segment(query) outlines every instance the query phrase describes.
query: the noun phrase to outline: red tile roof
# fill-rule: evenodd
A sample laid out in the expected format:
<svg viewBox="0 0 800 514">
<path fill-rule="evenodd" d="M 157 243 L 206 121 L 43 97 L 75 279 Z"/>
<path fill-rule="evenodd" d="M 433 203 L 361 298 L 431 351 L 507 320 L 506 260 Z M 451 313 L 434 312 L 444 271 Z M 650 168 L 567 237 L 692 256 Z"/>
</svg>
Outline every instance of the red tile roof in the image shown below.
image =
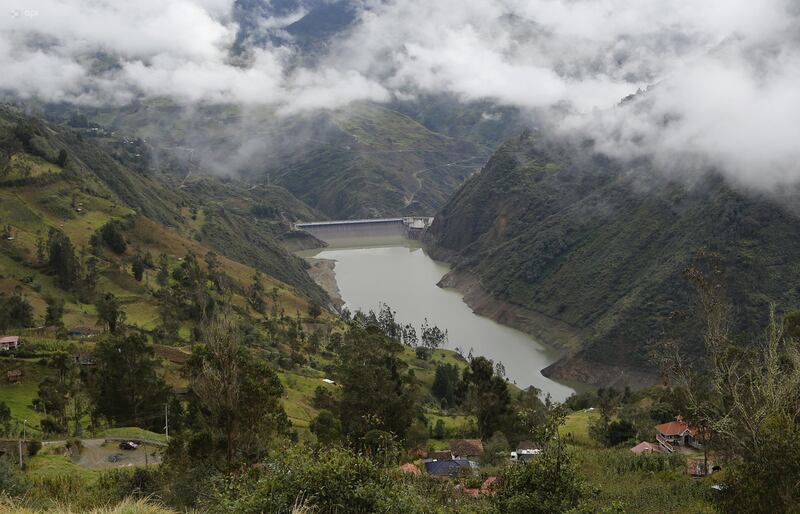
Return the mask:
<svg viewBox="0 0 800 514">
<path fill-rule="evenodd" d="M 655 428 L 661 434 L 665 436 L 677 436 L 683 434 L 689 427 L 688 423 L 684 421 L 681 416 L 677 416 L 675 421 L 673 421 L 657 425 Z"/>
<path fill-rule="evenodd" d="M 20 338 L 18 337 L 20 336 L 3 336 L 5 337 L 0 337 L 0 344 L 13 343 L 18 343 Z"/>
</svg>

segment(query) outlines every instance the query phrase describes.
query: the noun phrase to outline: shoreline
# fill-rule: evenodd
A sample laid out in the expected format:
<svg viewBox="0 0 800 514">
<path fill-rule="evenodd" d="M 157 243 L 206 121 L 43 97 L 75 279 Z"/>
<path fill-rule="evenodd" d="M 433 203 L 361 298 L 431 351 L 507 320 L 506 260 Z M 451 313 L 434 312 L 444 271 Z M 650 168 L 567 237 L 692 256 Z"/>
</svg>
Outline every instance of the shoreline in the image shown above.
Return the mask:
<svg viewBox="0 0 800 514">
<path fill-rule="evenodd" d="M 331 259 L 324 259 L 313 257 L 305 257 L 304 259 L 310 266 L 306 271 L 312 279 L 318 285 L 327 293 L 330 298 L 332 303 L 337 310 L 341 309 L 345 303 L 341 296 L 336 277 L 335 269 L 336 261 Z"/>
<path fill-rule="evenodd" d="M 615 386 L 620 388 L 627 386 L 637 389 L 656 384 L 660 381 L 656 375 L 624 367 L 595 362 L 589 362 L 577 355 L 581 347 L 581 339 L 586 336 L 583 331 L 573 326 L 543 314 L 497 299 L 483 289 L 478 278 L 468 272 L 452 270 L 443 277 L 437 285 L 443 288 L 450 288 L 459 292 L 464 302 L 477 314 L 521 331 L 533 337 L 539 342 L 559 351 L 560 355 L 558 360 L 541 370 L 543 376 L 564 383 L 578 384 L 584 388 Z"/>
</svg>

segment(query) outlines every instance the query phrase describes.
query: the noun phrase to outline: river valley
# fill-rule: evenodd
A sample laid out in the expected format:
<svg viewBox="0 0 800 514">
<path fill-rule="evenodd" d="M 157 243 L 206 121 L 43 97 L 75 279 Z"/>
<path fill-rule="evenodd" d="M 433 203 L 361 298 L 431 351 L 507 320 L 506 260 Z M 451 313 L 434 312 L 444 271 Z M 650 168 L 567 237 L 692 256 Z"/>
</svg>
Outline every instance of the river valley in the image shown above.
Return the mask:
<svg viewBox="0 0 800 514">
<path fill-rule="evenodd" d="M 562 401 L 575 390 L 574 386 L 554 381 L 542 375 L 540 371 L 558 359 L 559 354 L 556 350 L 539 343 L 527 334 L 476 314 L 464 303 L 459 292 L 436 285 L 449 268 L 447 264 L 435 261 L 429 257 L 417 242 L 402 238 L 382 239 L 359 239 L 336 242 L 326 248 L 302 252 L 302 256 L 333 261 L 333 271 L 338 292 L 345 307 L 351 310 L 377 310 L 380 302 L 388 304 L 396 313 L 399 323 L 410 323 L 418 329 L 426 317 L 430 323 L 448 331 L 449 336 L 448 349 L 459 349 L 466 357 L 470 352 L 475 356 L 482 355 L 496 362 L 502 362 L 509 380 L 522 388 L 532 385 L 551 395 L 555 400 Z M 332 279 L 329 274 L 326 278 L 329 291 Z M 329 273 L 330 266 L 319 266 Z"/>
</svg>

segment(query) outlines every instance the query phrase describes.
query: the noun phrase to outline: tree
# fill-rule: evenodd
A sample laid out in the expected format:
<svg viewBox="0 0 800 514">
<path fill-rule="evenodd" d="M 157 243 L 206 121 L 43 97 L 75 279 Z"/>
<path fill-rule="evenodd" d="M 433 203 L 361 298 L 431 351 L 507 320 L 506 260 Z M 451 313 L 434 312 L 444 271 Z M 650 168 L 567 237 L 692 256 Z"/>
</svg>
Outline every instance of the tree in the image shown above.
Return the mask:
<svg viewBox="0 0 800 514">
<path fill-rule="evenodd" d="M 145 337 L 139 334 L 130 334 L 109 338 L 98 343 L 94 352 L 96 363 L 91 380 L 90 392 L 97 412 L 111 421 L 157 429 L 163 427 L 163 419 L 158 416 L 163 412 L 169 389 L 157 372 L 158 363 Z"/>
<path fill-rule="evenodd" d="M 604 446 L 613 446 L 610 438 L 611 422 L 613 416 L 619 404 L 619 395 L 617 391 L 612 388 L 599 388 L 597 391 L 597 404 L 600 415 L 597 419 L 591 421 L 589 425 L 589 432 L 592 437 Z"/>
<path fill-rule="evenodd" d="M 456 401 L 456 391 L 460 378 L 460 372 L 458 366 L 451 364 L 439 364 L 436 369 L 435 376 L 432 388 L 432 392 L 435 397 L 440 400 L 445 407 L 451 407 L 455 405 Z"/>
<path fill-rule="evenodd" d="M 434 438 L 441 440 L 446 438 L 446 429 L 444 421 L 442 419 L 438 419 L 434 427 Z"/>
<path fill-rule="evenodd" d="M 11 420 L 11 412 L 9 407 L 4 401 L 0 400 L 0 423 L 4 428 L 4 432 L 8 432 L 9 424 Z"/>
<path fill-rule="evenodd" d="M 74 289 L 80 277 L 79 266 L 72 243 L 68 237 L 62 232 L 54 228 L 50 228 L 48 235 L 48 266 L 57 276 L 56 282 L 62 289 L 69 290 Z"/>
<path fill-rule="evenodd" d="M 132 267 L 132 272 L 134 277 L 136 281 L 140 282 L 143 278 L 144 273 L 145 269 L 145 264 L 144 257 L 139 253 L 133 258 Z"/>
<path fill-rule="evenodd" d="M 126 316 L 115 296 L 111 293 L 107 293 L 98 299 L 95 305 L 98 317 L 98 322 L 103 324 L 106 330 L 115 335 L 123 326 Z"/>
<path fill-rule="evenodd" d="M 495 506 L 499 512 L 518 513 L 544 513 L 565 512 L 576 507 L 584 492 L 585 485 L 582 481 L 570 453 L 565 450 L 560 433 L 560 428 L 565 422 L 568 410 L 564 405 L 546 401 L 540 406 L 522 408 L 518 413 L 518 419 L 530 438 L 543 445 L 543 452 L 534 459 L 524 464 L 507 467 L 500 480 L 500 486 L 494 499 Z"/>
<path fill-rule="evenodd" d="M 577 506 L 583 494 L 584 485 L 568 453 L 558 456 L 555 449 L 549 446 L 540 455 L 524 464 L 506 467 L 501 477 L 496 495 L 492 498 L 497 511 L 509 514 L 549 514 L 569 511 Z"/>
<path fill-rule="evenodd" d="M 51 428 L 57 427 L 61 430 L 65 430 L 71 420 L 74 424 L 74 433 L 79 436 L 81 432 L 80 421 L 88 411 L 87 394 L 79 367 L 72 355 L 62 350 L 53 354 L 48 361 L 48 366 L 55 371 L 55 375 L 48 376 L 39 384 L 38 395 L 35 404 L 44 410 L 45 414 L 56 422 Z"/>
<path fill-rule="evenodd" d="M 45 318 L 45 325 L 50 326 L 63 327 L 64 303 L 63 299 L 49 296 L 45 298 L 46 304 L 47 304 Z"/>
<path fill-rule="evenodd" d="M 479 431 L 482 437 L 488 437 L 508 422 L 511 413 L 510 398 L 506 381 L 495 374 L 494 366 L 492 361 L 481 356 L 473 359 L 463 373 L 462 380 L 458 387 L 457 396 L 462 402 L 466 402 L 469 408 L 477 417 Z"/>
<path fill-rule="evenodd" d="M 47 246 L 45 241 L 42 235 L 41 231 L 37 231 L 36 244 L 36 252 L 37 262 L 39 265 L 43 265 L 47 264 Z"/>
<path fill-rule="evenodd" d="M 340 350 L 336 376 L 342 387 L 342 397 L 339 404 L 340 416 L 344 433 L 355 446 L 361 444 L 366 433 L 375 429 L 391 433 L 402 439 L 415 416 L 414 387 L 409 377 L 403 373 L 405 365 L 399 357 L 402 347 L 399 343 L 389 340 L 378 326 L 361 327 L 353 326 L 347 334 Z"/>
<path fill-rule="evenodd" d="M 27 299 L 22 293 L 20 288 L 16 288 L 13 294 L 4 300 L 0 295 L 0 328 L 24 328 L 33 326 L 33 309 Z"/>
<path fill-rule="evenodd" d="M 281 403 L 283 388 L 275 371 L 262 360 L 257 358 L 242 344 L 243 336 L 238 325 L 225 315 L 216 318 L 203 328 L 204 344 L 198 347 L 187 364 L 187 369 L 193 394 L 192 401 L 194 408 L 202 415 L 198 428 L 214 442 L 212 448 L 218 446 L 224 448 L 224 459 L 227 470 L 232 468 L 237 460 L 252 462 L 263 456 L 274 438 L 285 436 L 288 432 L 289 423 Z"/>
<path fill-rule="evenodd" d="M 159 267 L 158 272 L 156 278 L 157 283 L 162 287 L 168 286 L 169 278 L 169 273 L 168 256 L 162 252 L 159 256 Z"/>
<path fill-rule="evenodd" d="M 484 454 L 481 460 L 482 464 L 489 465 L 495 465 L 507 461 L 509 455 L 510 447 L 509 442 L 505 435 L 501 432 L 497 431 L 486 442 L 484 446 Z"/>
<path fill-rule="evenodd" d="M 723 296 L 722 274 L 714 269 L 710 274 L 695 267 L 687 270 L 687 277 L 694 285 L 705 322 L 705 339 L 706 358 L 700 369 L 692 360 L 686 360 L 676 346 L 672 346 L 671 375 L 686 392 L 689 406 L 689 418 L 702 434 L 712 434 L 713 438 L 704 442 L 707 449 L 710 444 L 724 448 L 731 457 L 722 482 L 723 491 L 714 497 L 720 512 L 792 512 L 800 502 L 800 490 L 796 485 L 800 473 L 800 341 L 786 336 L 785 327 L 792 333 L 792 325 L 778 319 L 771 307 L 765 337 L 746 350 L 736 345 L 730 333 L 730 310 Z"/>
<path fill-rule="evenodd" d="M 322 309 L 317 301 L 313 300 L 309 303 L 308 312 L 310 317 L 315 321 L 322 313 Z"/>
<path fill-rule="evenodd" d="M 114 253 L 123 254 L 127 248 L 127 243 L 122 233 L 119 221 L 109 221 L 100 228 L 99 232 L 102 240 Z"/>
<path fill-rule="evenodd" d="M 310 425 L 310 431 L 316 436 L 319 443 L 325 446 L 329 446 L 334 444 L 341 440 L 342 432 L 341 422 L 328 410 L 322 410 L 312 421 Z"/>
<path fill-rule="evenodd" d="M 259 270 L 256 270 L 253 277 L 253 281 L 250 290 L 249 300 L 252 308 L 257 312 L 263 314 L 266 308 L 266 303 L 264 297 L 264 293 L 263 276 Z"/>
<path fill-rule="evenodd" d="M 56 164 L 62 168 L 66 166 L 68 159 L 68 155 L 66 151 L 67 150 L 61 149 L 58 154 L 56 161 Z"/>
<path fill-rule="evenodd" d="M 447 342 L 448 336 L 447 330 L 443 331 L 436 326 L 430 326 L 426 317 L 421 328 L 420 334 L 422 345 L 432 350 L 444 345 Z"/>
<path fill-rule="evenodd" d="M 311 401 L 314 407 L 321 410 L 328 410 L 332 411 L 336 409 L 337 403 L 332 393 L 326 388 L 322 386 L 317 386 L 313 397 Z"/>
</svg>

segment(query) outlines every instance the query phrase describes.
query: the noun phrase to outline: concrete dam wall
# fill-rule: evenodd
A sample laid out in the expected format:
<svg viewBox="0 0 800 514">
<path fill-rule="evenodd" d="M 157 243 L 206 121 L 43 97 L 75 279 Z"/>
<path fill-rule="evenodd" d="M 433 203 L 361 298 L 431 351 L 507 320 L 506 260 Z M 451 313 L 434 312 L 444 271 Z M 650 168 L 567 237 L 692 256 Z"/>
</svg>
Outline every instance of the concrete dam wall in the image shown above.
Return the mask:
<svg viewBox="0 0 800 514">
<path fill-rule="evenodd" d="M 293 226 L 297 230 L 302 230 L 321 240 L 329 243 L 352 239 L 360 239 L 364 238 L 398 240 L 406 238 L 418 239 L 429 226 L 434 218 L 422 217 L 409 217 L 405 218 L 390 218 L 351 220 L 342 220 L 319 222 L 297 223 Z"/>
</svg>

